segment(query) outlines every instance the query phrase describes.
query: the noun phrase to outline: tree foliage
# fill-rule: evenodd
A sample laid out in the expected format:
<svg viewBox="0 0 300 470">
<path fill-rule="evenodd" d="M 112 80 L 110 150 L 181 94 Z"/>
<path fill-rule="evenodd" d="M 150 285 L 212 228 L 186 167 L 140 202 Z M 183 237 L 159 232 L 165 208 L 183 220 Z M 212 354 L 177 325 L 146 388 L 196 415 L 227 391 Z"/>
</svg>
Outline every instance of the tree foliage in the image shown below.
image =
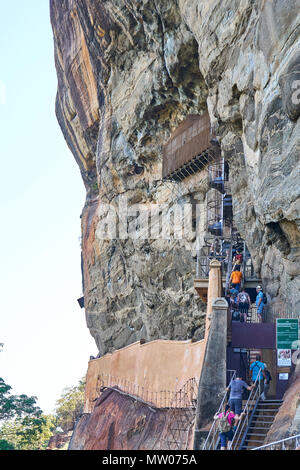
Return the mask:
<svg viewBox="0 0 300 470">
<path fill-rule="evenodd" d="M 73 429 L 76 422 L 82 413 L 84 401 L 85 380 L 80 380 L 78 385 L 64 389 L 63 393 L 56 403 L 56 411 L 57 422 L 59 426 L 61 426 L 64 431 L 68 431 Z"/>
<path fill-rule="evenodd" d="M 11 443 L 4 439 L 0 439 L 0 451 L 3 450 L 15 450 L 15 448 Z"/>
<path fill-rule="evenodd" d="M 33 396 L 29 397 L 23 394 L 21 395 L 12 395 L 11 393 L 12 387 L 6 384 L 2 378 L 0 378 L 0 421 L 10 419 L 17 417 L 22 417 L 30 415 L 38 416 L 42 414 L 42 410 L 36 405 L 37 398 Z"/>
<path fill-rule="evenodd" d="M 37 397 L 29 397 L 26 395 L 13 395 L 11 392 L 12 388 L 8 385 L 0 377 L 0 450 L 41 450 L 46 448 L 50 438 L 59 426 L 65 431 L 72 430 L 83 409 L 84 401 L 85 380 L 80 380 L 78 385 L 64 389 L 61 396 L 56 403 L 55 415 L 44 415 L 41 410 L 36 404 Z"/>
<path fill-rule="evenodd" d="M 55 428 L 56 420 L 54 416 L 50 415 L 43 415 L 39 416 L 26 416 L 23 418 L 17 418 L 11 421 L 7 421 L 0 427 L 0 443 L 3 442 L 3 448 L 9 451 L 9 446 L 17 450 L 41 450 L 46 448 L 50 438 Z"/>
</svg>

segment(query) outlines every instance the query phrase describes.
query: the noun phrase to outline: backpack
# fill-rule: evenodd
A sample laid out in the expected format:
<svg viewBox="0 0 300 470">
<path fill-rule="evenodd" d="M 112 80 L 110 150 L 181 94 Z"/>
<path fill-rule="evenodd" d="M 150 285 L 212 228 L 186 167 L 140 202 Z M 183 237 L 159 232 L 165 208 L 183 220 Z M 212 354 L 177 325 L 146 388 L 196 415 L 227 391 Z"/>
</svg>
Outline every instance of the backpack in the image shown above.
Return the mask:
<svg viewBox="0 0 300 470">
<path fill-rule="evenodd" d="M 222 417 L 218 419 L 220 420 L 219 421 L 218 426 L 219 432 L 224 433 L 225 433 L 231 430 L 231 426 L 228 421 L 228 415 L 229 413 L 226 414 L 222 413 Z"/>
<path fill-rule="evenodd" d="M 265 373 L 265 377 L 268 384 L 272 379 L 271 375 L 269 371 L 270 370 L 265 369 L 264 371 Z"/>
<path fill-rule="evenodd" d="M 232 314 L 232 321 L 240 321 L 240 313 L 237 311 L 233 311 Z"/>
<path fill-rule="evenodd" d="M 265 306 L 267 303 L 267 297 L 265 293 L 263 293 L 263 299 L 262 299 Z"/>
</svg>

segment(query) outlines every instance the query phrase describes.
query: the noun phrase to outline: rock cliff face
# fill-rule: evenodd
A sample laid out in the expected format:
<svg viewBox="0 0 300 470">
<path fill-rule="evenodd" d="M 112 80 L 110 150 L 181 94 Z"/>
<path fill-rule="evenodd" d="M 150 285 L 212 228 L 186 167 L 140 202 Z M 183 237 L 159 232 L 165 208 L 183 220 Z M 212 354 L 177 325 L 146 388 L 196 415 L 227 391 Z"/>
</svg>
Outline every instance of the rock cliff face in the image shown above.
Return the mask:
<svg viewBox="0 0 300 470">
<path fill-rule="evenodd" d="M 124 394 L 116 389 L 106 389 L 96 401 L 92 413 L 88 414 L 83 414 L 76 426 L 68 450 L 166 450 L 170 449 L 169 445 L 172 440 L 168 431 L 170 427 L 178 428 L 178 420 L 183 419 L 180 415 L 184 414 L 184 410 L 177 409 L 172 412 L 162 409 L 156 408 L 131 396 Z M 180 437 L 176 436 L 180 444 L 180 449 L 191 449 L 192 443 L 192 426 L 186 432 L 182 432 Z"/>
<path fill-rule="evenodd" d="M 300 430 L 300 362 L 296 368 L 292 379 L 288 389 L 283 398 L 283 403 L 269 431 L 264 444 L 275 442 L 295 435 L 299 434 Z"/>
<path fill-rule="evenodd" d="M 87 192 L 86 203 L 82 213 L 82 240 L 84 289 L 87 324 L 101 354 L 143 338 L 150 340 L 156 338 L 184 339 L 203 334 L 204 305 L 195 295 L 193 287 L 195 268 L 195 236 L 179 240 L 147 237 L 102 239 L 100 228 L 109 205 L 115 209 L 119 221 L 124 213 L 120 202 L 126 200 L 128 209 L 137 203 L 147 207 L 159 204 L 179 203 L 202 204 L 207 188 L 205 176 L 200 173 L 177 185 L 161 182 L 162 148 L 177 125 L 191 114 L 201 114 L 208 109 L 213 127 L 230 168 L 235 223 L 246 242 L 273 306 L 282 309 L 286 306 L 297 310 L 300 306 L 300 188 L 299 139 L 300 81 L 299 0 L 50 0 L 58 83 L 56 111 L 64 136 L 78 163 Z"/>
</svg>

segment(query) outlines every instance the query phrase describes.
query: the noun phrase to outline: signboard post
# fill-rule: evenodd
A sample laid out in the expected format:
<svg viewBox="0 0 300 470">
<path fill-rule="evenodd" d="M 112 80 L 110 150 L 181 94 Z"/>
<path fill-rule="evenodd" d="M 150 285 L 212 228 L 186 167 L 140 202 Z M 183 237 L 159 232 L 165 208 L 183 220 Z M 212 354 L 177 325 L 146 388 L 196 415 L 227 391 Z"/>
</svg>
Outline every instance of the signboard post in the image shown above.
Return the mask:
<svg viewBox="0 0 300 470">
<path fill-rule="evenodd" d="M 288 382 L 290 376 L 292 364 L 292 351 L 299 347 L 299 318 L 280 318 L 276 320 L 276 337 L 277 359 L 277 373 L 276 396 L 281 399 L 287 388 Z"/>
<path fill-rule="evenodd" d="M 276 339 L 277 349 L 288 350 L 294 349 L 292 344 L 299 340 L 299 319 L 276 319 Z"/>
</svg>

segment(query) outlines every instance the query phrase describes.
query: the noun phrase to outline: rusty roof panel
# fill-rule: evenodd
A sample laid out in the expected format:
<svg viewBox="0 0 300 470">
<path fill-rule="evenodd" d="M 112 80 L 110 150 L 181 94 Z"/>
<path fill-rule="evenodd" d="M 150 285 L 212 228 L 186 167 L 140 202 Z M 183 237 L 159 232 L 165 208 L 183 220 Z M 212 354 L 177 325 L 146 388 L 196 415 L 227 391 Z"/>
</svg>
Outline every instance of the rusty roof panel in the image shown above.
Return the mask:
<svg viewBox="0 0 300 470">
<path fill-rule="evenodd" d="M 189 115 L 184 122 L 176 129 L 167 143 L 164 147 L 163 156 L 163 170 L 162 174 L 163 178 L 168 176 L 212 146 L 211 142 L 212 136 L 209 115 L 207 111 L 204 115 Z"/>
</svg>

